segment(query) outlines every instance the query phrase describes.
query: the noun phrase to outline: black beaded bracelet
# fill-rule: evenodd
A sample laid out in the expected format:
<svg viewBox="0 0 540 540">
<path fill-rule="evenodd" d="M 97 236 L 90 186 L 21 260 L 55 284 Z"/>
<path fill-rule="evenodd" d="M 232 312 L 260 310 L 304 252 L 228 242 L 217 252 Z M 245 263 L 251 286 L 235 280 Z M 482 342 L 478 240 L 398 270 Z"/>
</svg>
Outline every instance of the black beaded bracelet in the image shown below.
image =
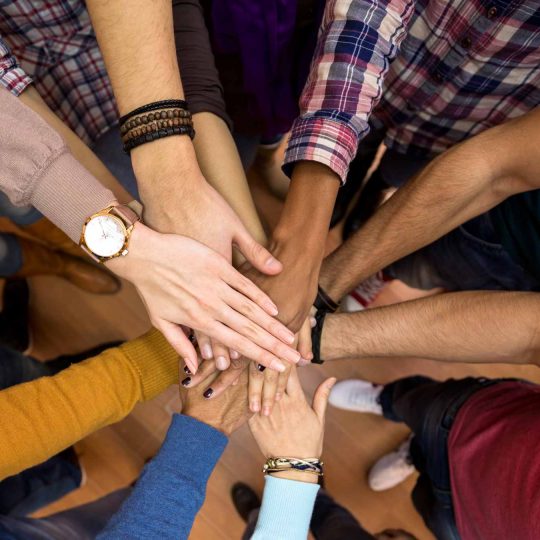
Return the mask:
<svg viewBox="0 0 540 540">
<path fill-rule="evenodd" d="M 188 110 L 188 105 L 185 100 L 175 99 L 171 99 L 167 100 L 164 100 L 153 102 L 149 104 L 139 107 L 133 110 L 120 118 L 119 121 L 120 127 L 128 120 L 133 117 L 137 115 L 154 111 L 160 109 L 174 108 L 178 108 Z"/>
<path fill-rule="evenodd" d="M 149 142 L 176 135 L 188 135 L 192 140 L 195 135 L 195 131 L 191 125 L 184 125 L 180 126 L 162 128 L 158 131 L 144 134 L 138 137 L 132 138 L 126 141 L 123 146 L 124 152 L 128 154 L 135 148 Z"/>
<path fill-rule="evenodd" d="M 339 304 L 334 301 L 319 285 L 318 290 L 317 296 L 315 300 L 314 305 L 318 311 L 323 310 L 330 313 L 334 313 L 338 308 Z"/>
</svg>

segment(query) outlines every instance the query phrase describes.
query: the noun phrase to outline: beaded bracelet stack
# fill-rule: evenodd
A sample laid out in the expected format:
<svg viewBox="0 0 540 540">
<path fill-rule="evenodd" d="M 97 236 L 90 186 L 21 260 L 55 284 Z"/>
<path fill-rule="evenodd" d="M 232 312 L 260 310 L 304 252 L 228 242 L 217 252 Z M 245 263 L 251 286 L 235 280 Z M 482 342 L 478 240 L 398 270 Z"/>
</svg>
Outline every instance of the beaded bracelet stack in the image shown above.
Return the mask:
<svg viewBox="0 0 540 540">
<path fill-rule="evenodd" d="M 143 144 L 174 135 L 188 135 L 192 140 L 195 135 L 192 118 L 184 100 L 163 100 L 140 107 L 120 118 L 120 130 L 124 151 L 129 154 L 131 150 Z"/>
<path fill-rule="evenodd" d="M 311 473 L 320 476 L 324 476 L 323 467 L 323 462 L 316 458 L 308 458 L 304 459 L 285 457 L 276 457 L 274 458 L 269 458 L 265 463 L 263 467 L 263 472 L 266 474 L 286 471 L 289 470 L 298 470 L 298 471 Z"/>
</svg>

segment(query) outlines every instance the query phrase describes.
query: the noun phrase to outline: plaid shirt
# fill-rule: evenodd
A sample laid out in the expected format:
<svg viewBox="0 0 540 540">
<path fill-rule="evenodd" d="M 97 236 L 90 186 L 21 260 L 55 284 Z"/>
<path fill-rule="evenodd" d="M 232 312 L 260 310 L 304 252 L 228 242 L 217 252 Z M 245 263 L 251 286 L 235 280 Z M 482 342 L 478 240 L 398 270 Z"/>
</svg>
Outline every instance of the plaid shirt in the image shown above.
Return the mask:
<svg viewBox="0 0 540 540">
<path fill-rule="evenodd" d="M 540 104 L 540 0 L 328 0 L 310 76 L 301 98 L 301 116 L 294 123 L 285 159 L 288 165 L 300 160 L 313 160 L 328 165 L 344 180 L 359 143 L 372 127 L 386 129 L 386 145 L 400 152 L 426 157 L 439 153 L 456 143 L 508 119 L 522 115 Z"/>
<path fill-rule="evenodd" d="M 92 142 L 119 120 L 112 89 L 84 1 L 80 0 L 0 0 L 0 84 L 16 95 L 20 94 L 32 81 L 48 106 L 86 142 Z"/>
</svg>

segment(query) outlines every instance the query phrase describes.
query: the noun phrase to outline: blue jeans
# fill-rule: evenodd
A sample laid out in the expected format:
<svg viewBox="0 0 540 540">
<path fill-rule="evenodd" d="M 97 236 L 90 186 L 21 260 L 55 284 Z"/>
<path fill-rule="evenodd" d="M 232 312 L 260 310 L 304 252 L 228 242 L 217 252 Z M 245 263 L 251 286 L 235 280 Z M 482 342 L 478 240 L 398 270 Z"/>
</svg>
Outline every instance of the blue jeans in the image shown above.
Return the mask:
<svg viewBox="0 0 540 540">
<path fill-rule="evenodd" d="M 130 157 L 124 153 L 118 129 L 115 127 L 104 134 L 93 146 L 93 151 L 113 174 L 121 184 L 134 198 L 138 199 L 138 193 L 136 179 L 131 164 Z M 0 277 L 9 277 L 14 275 L 22 268 L 23 260 L 21 246 L 16 236 L 9 234 L 0 233 Z M 43 218 L 42 214 L 31 206 L 19 207 L 12 205 L 7 196 L 0 192 L 0 217 L 7 217 L 16 224 L 23 227 L 33 224 Z"/>
<path fill-rule="evenodd" d="M 0 515 L 19 516 L 27 515 L 67 494 L 81 485 L 81 471 L 73 451 L 69 449 L 44 462 L 23 472 L 0 481 Z M 40 362 L 30 357 L 5 347 L 0 346 L 0 390 L 45 376 L 50 376 L 56 372 L 55 363 L 49 364 Z"/>
<path fill-rule="evenodd" d="M 460 540 L 455 520 L 450 477 L 449 458 L 447 442 L 452 425 L 461 406 L 475 393 L 501 381 L 495 380 L 469 378 L 439 382 L 423 376 L 415 376 L 400 379 L 385 386 L 379 399 L 385 417 L 390 420 L 407 424 L 414 434 L 411 444 L 411 458 L 420 475 L 412 494 L 413 503 L 428 527 L 438 540 Z"/>
<path fill-rule="evenodd" d="M 122 504 L 131 492 L 131 488 L 125 488 L 114 492 L 93 502 L 61 512 L 45 518 L 36 519 L 26 518 L 0 517 L 0 540 L 94 540 L 99 533 L 104 529 L 110 519 L 120 508 Z"/>
</svg>

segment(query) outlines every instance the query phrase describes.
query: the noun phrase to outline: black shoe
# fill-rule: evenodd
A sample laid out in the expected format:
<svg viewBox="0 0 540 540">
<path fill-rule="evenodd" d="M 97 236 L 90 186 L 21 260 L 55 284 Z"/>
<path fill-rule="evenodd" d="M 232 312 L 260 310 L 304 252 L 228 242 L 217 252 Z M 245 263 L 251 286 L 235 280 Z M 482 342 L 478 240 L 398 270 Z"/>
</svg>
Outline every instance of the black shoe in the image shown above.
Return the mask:
<svg viewBox="0 0 540 540">
<path fill-rule="evenodd" d="M 6 281 L 3 293 L 3 307 L 0 313 L 0 344 L 20 352 L 24 352 L 29 348 L 30 342 L 29 319 L 29 290 L 26 280 L 22 279 L 15 279 Z"/>
<path fill-rule="evenodd" d="M 235 507 L 237 511 L 242 518 L 244 522 L 248 521 L 250 513 L 254 510 L 260 508 L 262 502 L 253 489 L 246 484 L 240 482 L 233 485 L 231 492 L 231 496 Z"/>
</svg>

